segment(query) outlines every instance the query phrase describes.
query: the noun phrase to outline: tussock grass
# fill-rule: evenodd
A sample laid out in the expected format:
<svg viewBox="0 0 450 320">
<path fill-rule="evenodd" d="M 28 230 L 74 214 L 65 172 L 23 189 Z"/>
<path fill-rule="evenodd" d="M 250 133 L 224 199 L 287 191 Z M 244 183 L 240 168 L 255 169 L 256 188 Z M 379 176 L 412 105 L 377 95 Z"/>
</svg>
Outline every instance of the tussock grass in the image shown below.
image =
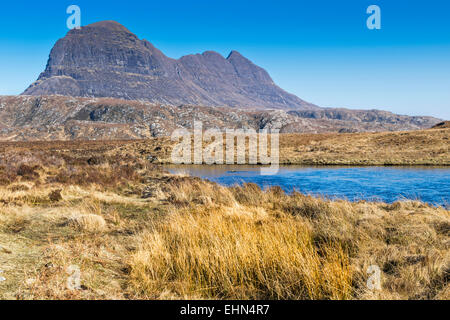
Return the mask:
<svg viewBox="0 0 450 320">
<path fill-rule="evenodd" d="M 82 231 L 95 232 L 102 232 L 106 230 L 106 223 L 103 217 L 95 214 L 73 214 L 68 220 L 68 224 Z"/>
<path fill-rule="evenodd" d="M 264 191 L 252 184 L 227 189 L 223 192 L 214 192 L 209 188 L 222 188 L 193 180 L 178 181 L 173 201 L 178 205 L 171 207 L 169 218 L 154 225 L 151 230 L 138 237 L 139 249 L 130 259 L 132 286 L 147 298 L 170 297 L 249 299 L 345 299 L 349 298 L 372 299 L 448 299 L 448 274 L 450 266 L 448 226 L 450 220 L 449 212 L 442 208 L 435 208 L 416 201 L 399 202 L 389 205 L 382 203 L 331 201 L 296 193 L 288 195 L 278 188 L 272 188 Z M 372 291 L 367 288 L 368 268 L 376 264 L 382 271 L 382 291 Z M 202 194 L 203 184 L 211 198 L 211 203 L 196 203 L 192 200 Z M 184 206 L 179 206 L 179 197 L 188 200 Z"/>
<path fill-rule="evenodd" d="M 0 243 L 12 252 L 5 258 L 12 267 L 8 270 L 10 279 L 16 279 L 3 296 L 11 296 L 42 299 L 131 298 L 165 299 L 169 298 L 292 299 L 449 299 L 448 278 L 449 269 L 450 221 L 449 212 L 442 208 L 435 208 L 416 201 L 408 201 L 391 204 L 363 202 L 331 201 L 295 193 L 288 195 L 278 188 L 263 190 L 252 184 L 231 188 L 225 188 L 199 179 L 168 176 L 152 180 L 165 195 L 163 201 L 158 198 L 140 199 L 133 194 L 126 196 L 122 189 L 101 191 L 97 184 L 89 188 L 60 184 L 62 200 L 55 202 L 35 202 L 36 196 L 47 196 L 56 186 L 33 186 L 27 191 L 13 191 L 0 187 L 0 194 L 10 202 L 0 207 Z M 73 292 L 65 287 L 69 265 L 78 265 L 82 271 L 82 283 L 87 289 Z M 382 270 L 382 291 L 374 291 L 367 288 L 367 268 L 373 264 Z"/>
<path fill-rule="evenodd" d="M 370 166 L 377 165 L 381 166 L 388 165 L 441 165 L 446 166 L 450 165 L 450 129 L 445 127 L 439 129 L 435 129 L 400 132 L 354 133 L 348 134 L 329 133 L 317 134 L 280 134 L 279 146 L 280 164 L 313 165 L 351 165 Z M 119 156 L 125 151 L 137 157 L 155 156 L 155 162 L 167 164 L 171 163 L 171 154 L 174 143 L 166 138 L 148 140 L 126 144 L 121 148 L 110 151 L 110 155 Z M 153 150 L 162 144 L 166 147 L 157 152 Z"/>
<path fill-rule="evenodd" d="M 348 259 L 341 247 L 331 244 L 324 245 L 319 251 L 314 245 L 311 229 L 304 221 L 291 216 L 268 217 L 254 212 L 245 212 L 245 209 L 239 208 L 239 214 L 230 215 L 225 209 L 212 212 L 205 209 L 193 212 L 189 211 L 176 213 L 164 223 L 157 225 L 154 231 L 141 235 L 139 250 L 132 256 L 130 263 L 132 267 L 131 277 L 133 285 L 147 297 L 157 298 L 168 291 L 179 297 L 185 296 L 190 297 L 238 299 L 347 299 L 351 297 L 352 274 Z"/>
<path fill-rule="evenodd" d="M 185 175 L 173 176 L 142 160 L 148 154 L 140 147 L 142 142 L 128 143 L 122 142 L 106 143 L 70 142 L 68 147 L 64 144 L 8 145 L 0 158 L 0 248 L 0 265 L 7 280 L 0 283 L 0 299 L 205 299 L 210 298 L 245 299 L 450 299 L 449 279 L 450 265 L 450 214 L 448 210 L 409 200 L 393 203 L 335 201 L 308 196 L 297 192 L 287 194 L 277 187 L 264 190 L 253 184 L 229 188 Z M 369 146 L 395 143 L 396 138 L 407 145 L 412 138 L 409 133 L 352 135 L 348 144 L 358 137 L 370 140 Z M 330 159 L 334 151 L 319 151 L 335 137 L 319 136 L 299 137 Z M 370 290 L 367 286 L 369 266 L 378 266 L 381 271 L 381 290 Z M 81 288 L 73 290 L 67 287 L 70 266 L 77 266 L 81 273 Z M 438 147 L 443 150 L 436 158 L 439 163 L 448 158 L 448 149 L 445 144 Z M 449 131 L 432 130 L 439 141 Z M 428 140 L 419 133 L 414 139 L 421 139 L 424 151 Z M 297 149 L 302 150 L 301 143 L 297 141 Z M 333 150 L 341 152 L 336 144 Z"/>
</svg>

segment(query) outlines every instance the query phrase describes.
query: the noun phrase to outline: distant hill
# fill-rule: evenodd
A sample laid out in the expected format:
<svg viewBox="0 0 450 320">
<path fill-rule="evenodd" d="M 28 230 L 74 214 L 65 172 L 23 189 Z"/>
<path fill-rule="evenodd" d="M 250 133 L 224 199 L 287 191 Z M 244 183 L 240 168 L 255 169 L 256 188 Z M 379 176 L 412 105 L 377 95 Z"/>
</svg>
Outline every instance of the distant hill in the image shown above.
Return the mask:
<svg viewBox="0 0 450 320">
<path fill-rule="evenodd" d="M 24 95 L 48 95 L 55 94 L 82 97 L 111 97 L 130 100 L 145 100 L 150 102 L 174 105 L 187 104 L 207 106 L 224 106 L 242 108 L 304 109 L 318 109 L 315 105 L 304 101 L 294 95 L 288 93 L 277 86 L 266 71 L 256 65 L 236 51 L 232 51 L 226 59 L 214 51 L 207 51 L 202 54 L 188 55 L 176 60 L 168 57 L 146 40 L 141 40 L 119 23 L 112 21 L 103 21 L 83 27 L 79 30 L 74 29 L 56 43 L 51 52 L 45 71 L 39 76 L 38 80 L 25 90 Z"/>
<path fill-rule="evenodd" d="M 244 110 L 225 107 L 210 107 L 187 105 L 174 106 L 157 104 L 143 101 L 134 101 L 109 98 L 78 98 L 55 96 L 0 96 L 0 140 L 17 140 L 21 141 L 42 140 L 107 139 L 135 139 L 168 136 L 177 128 L 191 128 L 194 120 L 202 121 L 205 129 L 212 128 L 229 128 L 278 129 L 283 133 L 312 133 L 335 132 L 343 133 L 377 131 L 389 131 L 427 129 L 441 120 L 429 117 L 413 117 L 396 115 L 389 112 L 336 109 L 325 109 L 315 112 L 308 112 L 277 110 Z"/>
</svg>

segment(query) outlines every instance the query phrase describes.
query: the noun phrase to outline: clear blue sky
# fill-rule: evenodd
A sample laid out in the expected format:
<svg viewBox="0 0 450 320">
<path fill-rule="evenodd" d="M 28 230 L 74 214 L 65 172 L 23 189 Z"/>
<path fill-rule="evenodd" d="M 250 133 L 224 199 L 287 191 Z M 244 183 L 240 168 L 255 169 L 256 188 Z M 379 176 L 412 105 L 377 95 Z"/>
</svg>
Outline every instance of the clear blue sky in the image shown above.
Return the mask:
<svg viewBox="0 0 450 320">
<path fill-rule="evenodd" d="M 50 51 L 55 41 L 66 34 L 66 8 L 73 3 L 82 9 L 82 26 L 101 20 L 117 20 L 141 38 L 147 39 L 169 56 L 175 58 L 192 53 L 214 50 L 226 56 L 232 50 L 237 50 L 257 64 L 267 69 L 277 84 L 301 98 L 322 106 L 357 108 L 379 108 L 403 114 L 418 115 L 433 115 L 450 120 L 450 1 L 446 0 L 344 0 L 270 0 L 249 0 L 133 1 L 80 1 L 22 1 L 18 0 L 0 3 L 0 95 L 19 94 L 36 79 L 45 66 Z M 372 4 L 380 5 L 382 15 L 382 30 L 368 30 L 366 26 L 366 8 Z"/>
</svg>

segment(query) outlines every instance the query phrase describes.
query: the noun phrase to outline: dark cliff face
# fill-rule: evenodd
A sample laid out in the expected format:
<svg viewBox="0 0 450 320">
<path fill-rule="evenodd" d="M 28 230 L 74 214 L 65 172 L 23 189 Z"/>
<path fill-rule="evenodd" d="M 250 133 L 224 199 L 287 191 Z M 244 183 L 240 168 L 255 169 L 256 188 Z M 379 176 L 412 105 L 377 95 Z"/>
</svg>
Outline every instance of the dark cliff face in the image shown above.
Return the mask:
<svg viewBox="0 0 450 320">
<path fill-rule="evenodd" d="M 23 94 L 28 95 L 42 95 L 55 94 L 86 97 L 111 97 L 132 100 L 146 100 L 151 102 L 177 105 L 182 104 L 194 104 L 208 106 L 228 106 L 242 108 L 304 109 L 316 109 L 317 107 L 302 100 L 276 86 L 267 72 L 233 50 L 226 59 L 216 52 L 208 51 L 202 54 L 184 56 L 178 60 L 170 59 L 148 41 L 142 40 L 118 23 L 111 21 L 104 21 L 83 27 L 79 30 L 72 30 L 62 39 L 57 42 L 51 52 L 46 69 L 39 77 Z"/>
</svg>

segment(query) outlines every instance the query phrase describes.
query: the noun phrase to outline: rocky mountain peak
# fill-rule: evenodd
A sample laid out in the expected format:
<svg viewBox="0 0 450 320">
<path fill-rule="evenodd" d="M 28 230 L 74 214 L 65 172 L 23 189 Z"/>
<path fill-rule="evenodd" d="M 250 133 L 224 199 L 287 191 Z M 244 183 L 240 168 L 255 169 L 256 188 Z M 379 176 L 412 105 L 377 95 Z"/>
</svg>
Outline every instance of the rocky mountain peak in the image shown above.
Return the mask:
<svg viewBox="0 0 450 320">
<path fill-rule="evenodd" d="M 84 27 L 82 28 L 87 29 L 101 29 L 112 32 L 122 32 L 131 33 L 128 29 L 119 23 L 115 21 L 110 20 L 108 21 L 102 21 L 91 24 Z"/>
<path fill-rule="evenodd" d="M 242 56 L 238 51 L 234 50 L 232 50 L 229 54 L 227 58 L 227 60 L 231 59 L 233 57 L 242 57 Z"/>
<path fill-rule="evenodd" d="M 59 41 L 64 40 L 71 39 L 75 41 L 79 41 L 81 39 L 89 39 L 97 41 L 103 43 L 106 41 L 113 41 L 112 45 L 113 44 L 117 44 L 118 41 L 128 41 L 126 40 L 138 41 L 138 37 L 130 31 L 125 27 L 119 23 L 114 21 L 103 21 L 84 26 L 79 29 L 73 29 L 68 32 L 65 38 L 64 38 Z"/>
<path fill-rule="evenodd" d="M 24 95 L 57 95 L 88 97 L 110 97 L 131 100 L 146 100 L 150 102 L 175 105 L 190 104 L 209 106 L 225 106 L 241 108 L 292 109 L 317 109 L 317 107 L 277 87 L 267 72 L 236 51 L 232 51 L 227 58 L 214 51 L 207 51 L 202 54 L 188 55 L 177 60 L 169 58 L 147 40 L 141 40 L 122 25 L 114 21 L 101 21 L 83 27 L 79 30 L 73 29 L 63 38 L 57 41 L 51 52 L 46 68 L 35 82 L 25 91 Z"/>
</svg>

